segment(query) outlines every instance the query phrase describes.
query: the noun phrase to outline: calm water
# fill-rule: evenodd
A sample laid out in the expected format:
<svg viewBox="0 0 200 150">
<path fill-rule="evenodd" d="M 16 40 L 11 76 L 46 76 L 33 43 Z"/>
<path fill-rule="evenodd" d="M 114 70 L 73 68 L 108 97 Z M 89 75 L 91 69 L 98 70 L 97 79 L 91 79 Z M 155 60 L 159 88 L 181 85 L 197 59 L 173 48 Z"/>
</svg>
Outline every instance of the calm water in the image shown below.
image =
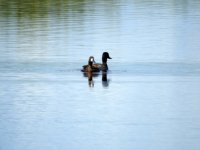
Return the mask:
<svg viewBox="0 0 200 150">
<path fill-rule="evenodd" d="M 0 150 L 46 150 L 130 150 L 136 149 L 141 150 L 199 150 L 200 144 L 200 45 L 200 0 L 171 0 L 167 1 L 157 0 L 107 0 L 82 0 L 78 1 L 68 0 L 61 1 L 47 0 L 40 1 L 36 0 L 14 0 L 10 1 L 0 0 Z M 108 51 L 113 59 L 108 62 L 110 71 L 106 75 L 108 81 L 101 81 L 104 76 L 100 73 L 95 75 L 92 82 L 88 82 L 88 78 L 80 71 L 82 65 L 86 64 L 89 56 L 93 55 L 97 62 L 101 62 L 102 51 Z"/>
</svg>

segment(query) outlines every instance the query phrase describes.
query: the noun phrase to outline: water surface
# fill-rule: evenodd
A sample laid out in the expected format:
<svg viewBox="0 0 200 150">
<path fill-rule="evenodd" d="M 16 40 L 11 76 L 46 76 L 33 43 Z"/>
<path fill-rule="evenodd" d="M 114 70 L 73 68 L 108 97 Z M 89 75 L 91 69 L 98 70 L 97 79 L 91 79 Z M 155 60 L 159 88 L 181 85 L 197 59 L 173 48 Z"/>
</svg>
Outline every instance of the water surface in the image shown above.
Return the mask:
<svg viewBox="0 0 200 150">
<path fill-rule="evenodd" d="M 60 1 L 47 0 L 41 1 L 22 1 L 16 0 L 10 1 L 0 0 L 0 136 L 0 149 L 13 150 L 19 150 L 23 149 L 32 150 L 82 149 L 87 150 L 130 150 L 134 149 L 165 150 L 198 150 L 200 146 L 200 110 L 199 106 L 200 92 L 200 50 L 200 2 L 196 0 L 175 1 L 171 0 L 166 2 L 159 0 L 142 1 L 136 0 L 96 1 L 87 0 L 75 1 L 70 0 Z M 106 74 L 99 73 L 93 76 L 93 81 L 89 83 L 87 77 L 80 71 L 82 65 L 87 64 L 88 56 L 94 55 L 96 62 L 101 62 L 101 56 L 103 51 L 108 51 L 113 59 L 108 61 L 110 71 Z M 107 80 L 102 82 L 102 79 L 106 75 Z"/>
</svg>

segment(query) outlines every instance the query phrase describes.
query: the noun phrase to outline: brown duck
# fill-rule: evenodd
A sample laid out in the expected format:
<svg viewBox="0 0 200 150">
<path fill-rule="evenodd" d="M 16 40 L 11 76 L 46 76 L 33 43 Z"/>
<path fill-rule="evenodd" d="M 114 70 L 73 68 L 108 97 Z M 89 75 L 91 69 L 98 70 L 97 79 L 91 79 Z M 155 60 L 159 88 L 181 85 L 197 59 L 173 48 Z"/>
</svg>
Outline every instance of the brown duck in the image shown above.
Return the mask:
<svg viewBox="0 0 200 150">
<path fill-rule="evenodd" d="M 98 68 L 94 67 L 94 63 L 95 61 L 93 56 L 90 56 L 88 60 L 88 65 L 84 65 L 82 70 L 80 71 L 85 72 L 99 72 L 100 70 Z"/>
</svg>

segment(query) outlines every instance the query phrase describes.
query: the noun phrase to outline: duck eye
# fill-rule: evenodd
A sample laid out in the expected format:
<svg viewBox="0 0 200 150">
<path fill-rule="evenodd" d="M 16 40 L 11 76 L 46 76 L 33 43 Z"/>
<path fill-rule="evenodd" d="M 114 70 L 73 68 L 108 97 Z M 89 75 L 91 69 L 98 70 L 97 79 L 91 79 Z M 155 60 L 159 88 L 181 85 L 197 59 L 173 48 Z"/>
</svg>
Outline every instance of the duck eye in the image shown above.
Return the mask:
<svg viewBox="0 0 200 150">
<path fill-rule="evenodd" d="M 93 62 L 94 60 L 94 58 L 91 58 L 90 61 Z"/>
</svg>

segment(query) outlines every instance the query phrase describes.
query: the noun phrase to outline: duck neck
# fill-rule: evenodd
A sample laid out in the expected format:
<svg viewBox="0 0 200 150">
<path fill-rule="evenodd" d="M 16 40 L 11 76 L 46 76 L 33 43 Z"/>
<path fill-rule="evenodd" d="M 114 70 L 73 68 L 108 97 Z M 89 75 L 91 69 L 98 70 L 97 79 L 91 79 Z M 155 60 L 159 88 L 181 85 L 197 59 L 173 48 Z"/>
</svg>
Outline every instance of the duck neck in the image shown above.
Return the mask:
<svg viewBox="0 0 200 150">
<path fill-rule="evenodd" d="M 102 58 L 102 64 L 107 64 L 107 58 L 103 57 Z"/>
<path fill-rule="evenodd" d="M 90 66 L 94 65 L 93 64 L 93 62 L 89 61 L 88 64 Z"/>
</svg>

